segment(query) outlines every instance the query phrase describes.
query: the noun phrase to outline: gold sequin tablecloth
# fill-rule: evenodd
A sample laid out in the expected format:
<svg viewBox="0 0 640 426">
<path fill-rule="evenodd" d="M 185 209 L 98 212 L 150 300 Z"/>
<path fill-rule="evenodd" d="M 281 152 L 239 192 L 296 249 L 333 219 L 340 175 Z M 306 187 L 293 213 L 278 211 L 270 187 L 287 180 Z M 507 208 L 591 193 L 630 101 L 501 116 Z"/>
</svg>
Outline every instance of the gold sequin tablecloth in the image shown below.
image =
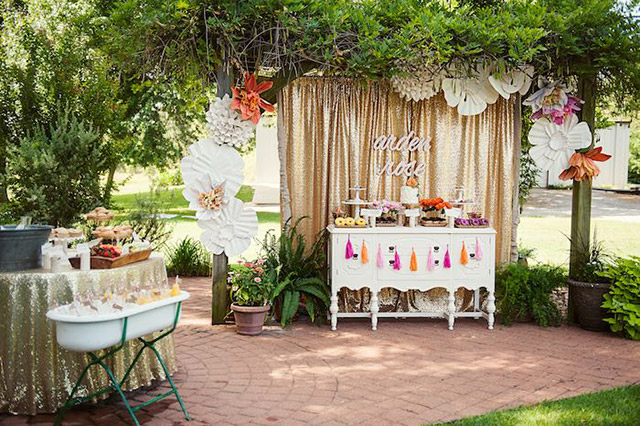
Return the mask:
<svg viewBox="0 0 640 426">
<path fill-rule="evenodd" d="M 88 360 L 87 354 L 67 351 L 57 345 L 55 334 L 55 324 L 46 318 L 46 313 L 55 302 L 59 304 L 70 303 L 76 294 L 85 294 L 89 292 L 99 295 L 114 288 L 132 290 L 142 284 L 156 286 L 168 280 L 163 258 L 155 256 L 145 261 L 110 270 L 94 270 L 83 272 L 70 268 L 55 274 L 39 270 L 10 273 L 0 273 L 0 411 L 18 414 L 30 414 L 54 412 L 63 404 Z M 151 352 L 146 350 L 123 388 L 130 390 L 149 385 L 155 379 L 166 379 L 162 368 Z M 108 363 L 118 378 L 122 376 L 141 345 L 136 341 L 132 341 Z M 102 369 L 91 369 L 83 384 L 85 391 L 92 392 L 105 387 L 109 383 L 106 375 Z M 176 366 L 173 337 L 169 336 L 156 344 L 170 372 L 175 372 Z"/>
</svg>

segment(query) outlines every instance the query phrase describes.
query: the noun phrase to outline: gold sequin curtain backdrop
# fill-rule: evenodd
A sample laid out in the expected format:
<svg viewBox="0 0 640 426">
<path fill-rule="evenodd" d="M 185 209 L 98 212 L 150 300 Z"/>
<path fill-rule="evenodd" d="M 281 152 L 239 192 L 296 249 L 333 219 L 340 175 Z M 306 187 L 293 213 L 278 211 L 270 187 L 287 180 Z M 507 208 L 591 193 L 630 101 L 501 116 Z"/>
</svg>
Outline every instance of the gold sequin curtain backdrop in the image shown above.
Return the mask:
<svg viewBox="0 0 640 426">
<path fill-rule="evenodd" d="M 331 222 L 331 212 L 350 196 L 348 188 L 357 185 L 365 186 L 367 199 L 383 199 L 398 200 L 404 178 L 376 174 L 377 170 L 389 160 L 409 159 L 426 162 L 426 173 L 419 179 L 421 196 L 448 198 L 456 185 L 470 188 L 470 194 L 497 231 L 496 244 L 496 258 L 499 263 L 509 262 L 511 240 L 516 162 L 516 111 L 513 97 L 509 100 L 500 99 L 479 115 L 468 117 L 459 115 L 456 109 L 448 106 L 442 93 L 422 102 L 406 102 L 385 82 L 367 82 L 351 78 L 304 77 L 283 88 L 278 99 L 278 131 L 283 167 L 282 210 L 285 217 L 290 213 L 293 220 L 303 216 L 310 217 L 299 225 L 309 241 Z M 417 136 L 431 139 L 430 151 L 411 154 L 372 150 L 373 141 L 380 135 L 394 134 L 398 138 L 412 130 Z"/>
</svg>

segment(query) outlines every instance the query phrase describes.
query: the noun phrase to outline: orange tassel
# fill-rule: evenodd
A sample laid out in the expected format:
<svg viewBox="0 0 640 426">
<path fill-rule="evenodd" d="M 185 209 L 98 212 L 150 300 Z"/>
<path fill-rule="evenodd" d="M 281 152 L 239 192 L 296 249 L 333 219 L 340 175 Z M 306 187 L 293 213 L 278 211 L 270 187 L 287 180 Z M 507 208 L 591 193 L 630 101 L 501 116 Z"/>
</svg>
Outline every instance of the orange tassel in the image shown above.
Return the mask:
<svg viewBox="0 0 640 426">
<path fill-rule="evenodd" d="M 463 245 L 462 247 L 460 263 L 463 265 L 469 264 L 468 263 L 468 255 L 465 244 L 463 241 Z"/>
<path fill-rule="evenodd" d="M 412 248 L 412 253 L 410 261 L 410 270 L 412 271 L 416 271 L 418 270 L 417 261 L 416 255 L 414 250 Z"/>
<path fill-rule="evenodd" d="M 361 260 L 362 264 L 367 264 L 369 261 L 369 256 L 367 247 L 364 241 L 365 240 L 363 240 L 361 252 Z"/>
</svg>

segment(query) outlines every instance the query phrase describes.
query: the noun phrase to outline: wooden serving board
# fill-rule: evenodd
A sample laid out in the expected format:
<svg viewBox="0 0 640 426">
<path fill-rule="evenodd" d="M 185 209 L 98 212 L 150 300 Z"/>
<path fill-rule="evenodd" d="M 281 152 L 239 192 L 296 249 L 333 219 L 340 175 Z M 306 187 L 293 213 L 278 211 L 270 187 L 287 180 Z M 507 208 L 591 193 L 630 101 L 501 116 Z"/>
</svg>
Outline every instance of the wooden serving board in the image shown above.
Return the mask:
<svg viewBox="0 0 640 426">
<path fill-rule="evenodd" d="M 367 225 L 354 225 L 350 226 L 346 225 L 333 225 L 337 228 L 358 228 L 362 229 L 363 228 L 367 228 Z"/>
<path fill-rule="evenodd" d="M 460 225 L 459 225 L 455 224 L 457 225 L 453 225 L 457 228 L 470 229 L 485 228 L 489 228 L 490 225 L 470 226 Z"/>
<path fill-rule="evenodd" d="M 376 222 L 376 227 L 396 227 L 398 226 L 398 222 L 396 221 L 394 222 Z"/>
<path fill-rule="evenodd" d="M 149 258 L 153 250 L 151 249 L 147 249 L 145 250 L 141 250 L 114 258 L 109 258 L 98 256 L 91 256 L 90 263 L 92 269 L 111 269 L 146 260 Z M 80 257 L 68 259 L 74 269 L 80 269 Z"/>
</svg>

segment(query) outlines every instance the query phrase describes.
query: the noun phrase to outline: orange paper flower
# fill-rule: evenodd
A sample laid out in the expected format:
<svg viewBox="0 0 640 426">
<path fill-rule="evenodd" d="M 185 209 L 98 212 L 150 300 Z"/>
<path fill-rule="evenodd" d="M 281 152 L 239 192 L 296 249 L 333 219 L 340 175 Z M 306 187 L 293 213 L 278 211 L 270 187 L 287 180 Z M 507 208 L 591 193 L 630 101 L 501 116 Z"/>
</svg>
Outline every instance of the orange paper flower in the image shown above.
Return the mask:
<svg viewBox="0 0 640 426">
<path fill-rule="evenodd" d="M 605 154 L 602 153 L 602 146 L 585 151 L 576 151 L 570 158 L 569 163 L 569 167 L 562 172 L 559 176 L 559 179 L 564 180 L 570 180 L 572 179 L 576 181 L 590 180 L 594 177 L 599 175 L 600 171 L 599 167 L 594 163 L 597 161 L 604 162 L 611 158 L 611 155 Z"/>
<path fill-rule="evenodd" d="M 267 81 L 257 84 L 257 76 L 254 74 L 245 73 L 245 88 L 240 88 L 236 87 L 232 88 L 233 94 L 233 99 L 231 103 L 231 108 L 241 112 L 241 119 L 246 120 L 251 119 L 254 124 L 258 124 L 261 114 L 260 108 L 269 112 L 274 112 L 274 107 L 268 102 L 260 97 L 260 94 L 271 88 L 274 82 Z"/>
</svg>

